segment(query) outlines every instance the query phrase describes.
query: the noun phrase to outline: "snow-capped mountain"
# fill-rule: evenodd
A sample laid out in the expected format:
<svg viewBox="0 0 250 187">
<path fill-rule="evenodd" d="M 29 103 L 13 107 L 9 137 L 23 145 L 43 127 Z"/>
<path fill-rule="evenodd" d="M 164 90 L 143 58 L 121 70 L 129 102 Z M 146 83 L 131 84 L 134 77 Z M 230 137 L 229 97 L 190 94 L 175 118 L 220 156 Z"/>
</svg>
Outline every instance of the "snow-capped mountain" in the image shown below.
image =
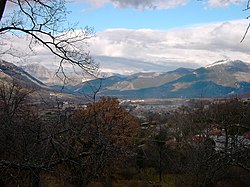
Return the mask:
<svg viewBox="0 0 250 187">
<path fill-rule="evenodd" d="M 112 79 L 106 78 L 99 82 L 104 83 L 99 91 L 99 95 L 106 95 L 124 98 L 180 98 L 178 97 L 185 98 L 216 97 L 225 97 L 233 95 L 242 95 L 250 90 L 250 64 L 238 60 L 232 61 L 229 60 L 225 61 L 220 61 L 208 66 L 192 70 L 193 69 L 180 68 L 174 71 L 159 73 L 137 73 L 121 79 L 113 77 Z M 71 92 L 75 94 L 79 94 L 76 88 L 83 88 L 79 90 L 86 90 L 86 85 L 79 84 Z M 89 81 L 88 85 L 94 85 L 99 81 L 95 80 L 96 81 Z M 67 90 L 70 92 L 71 89 Z"/>
<path fill-rule="evenodd" d="M 101 78 L 97 78 L 83 82 L 81 78 L 79 83 L 74 85 L 70 84 L 63 85 L 64 89 L 63 90 L 61 84 L 55 85 L 51 87 L 52 89 L 75 95 L 92 94 L 98 91 L 98 96 L 112 96 L 120 98 L 134 98 L 138 99 L 151 98 L 196 98 L 205 97 L 209 98 L 222 97 L 226 97 L 234 95 L 244 96 L 245 97 L 249 95 L 250 89 L 250 64 L 238 60 L 232 61 L 228 60 L 226 61 L 219 61 L 208 66 L 195 69 L 180 68 L 173 71 L 165 72 L 161 72 L 137 73 L 129 76 L 113 75 L 109 77 L 101 75 Z M 46 86 L 41 82 L 22 69 L 10 63 L 1 61 L 0 66 L 0 79 L 5 80 L 13 78 L 20 79 L 25 84 L 33 84 L 41 87 Z M 30 66 L 29 71 L 40 73 L 41 76 L 46 75 L 46 76 L 51 74 L 39 66 L 35 67 Z"/>
</svg>

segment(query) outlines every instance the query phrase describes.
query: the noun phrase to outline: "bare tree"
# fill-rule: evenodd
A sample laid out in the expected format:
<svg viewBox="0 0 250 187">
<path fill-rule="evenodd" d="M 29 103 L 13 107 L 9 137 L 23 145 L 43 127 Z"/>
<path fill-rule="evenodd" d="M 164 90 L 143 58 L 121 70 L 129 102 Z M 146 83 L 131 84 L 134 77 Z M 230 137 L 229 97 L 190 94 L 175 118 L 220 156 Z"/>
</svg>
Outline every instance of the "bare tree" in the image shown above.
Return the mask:
<svg viewBox="0 0 250 187">
<path fill-rule="evenodd" d="M 207 107 L 203 107 L 201 106 L 192 110 L 181 111 L 172 118 L 170 122 L 176 129 L 177 148 L 176 151 L 183 156 L 184 163 L 180 160 L 176 159 L 176 163 L 180 164 L 181 172 L 189 174 L 193 186 L 212 186 L 219 182 L 225 182 L 224 180 L 230 175 L 234 175 L 238 172 L 243 174 L 249 176 L 249 141 L 243 137 L 244 133 L 249 131 L 249 106 L 248 102 L 244 102 L 237 98 L 232 99 L 228 99 L 216 101 L 212 103 Z M 239 179 L 239 182 L 247 182 L 248 180 Z M 178 145 L 181 145 L 180 149 L 178 149 Z"/>
<path fill-rule="evenodd" d="M 247 35 L 250 28 L 250 23 L 249 23 L 243 36 L 241 40 L 241 42 L 243 42 Z M 242 11 L 249 11 L 250 9 L 250 0 L 248 0 L 246 6 L 246 8 Z M 247 16 L 247 20 L 248 18 L 249 20 L 250 16 Z"/>
<path fill-rule="evenodd" d="M 48 49 L 54 56 L 58 57 L 60 67 L 58 70 L 63 72 L 63 65 L 66 63 L 79 67 L 86 73 L 94 74 L 98 66 L 94 62 L 89 53 L 89 51 L 84 50 L 86 47 L 86 40 L 93 36 L 93 30 L 87 27 L 83 29 L 76 30 L 74 25 L 72 26 L 65 27 L 67 12 L 65 5 L 65 0 L 1 0 L 0 5 L 0 36 L 2 37 L 12 35 L 20 36 L 24 37 L 25 36 L 29 37 L 29 47 L 32 52 L 33 46 L 38 44 Z M 4 9 L 9 8 L 9 11 Z"/>
<path fill-rule="evenodd" d="M 133 137 L 136 132 L 137 124 L 135 117 L 128 113 L 124 108 L 120 107 L 117 99 L 109 98 L 103 98 L 98 102 L 90 103 L 86 109 L 71 111 L 71 115 L 61 118 L 62 113 L 55 112 L 52 118 L 41 114 L 45 112 L 28 100 L 29 95 L 32 91 L 21 87 L 17 82 L 9 83 L 5 83 L 0 84 L 0 182 L 1 186 L 16 186 L 20 185 L 25 186 L 38 186 L 43 182 L 47 182 L 41 180 L 43 176 L 57 175 L 56 179 L 65 182 L 65 186 L 70 183 L 76 186 L 85 186 L 92 180 L 101 177 L 104 173 L 107 175 L 121 164 L 125 157 L 130 155 L 133 144 Z"/>
<path fill-rule="evenodd" d="M 136 133 L 138 125 L 135 117 L 130 114 L 123 108 L 119 106 L 119 102 L 116 98 L 102 97 L 99 102 L 90 103 L 85 110 L 77 110 L 70 119 L 70 126 L 72 127 L 69 136 L 72 138 L 65 138 L 71 143 L 67 145 L 69 155 L 76 155 L 80 153 L 87 153 L 86 157 L 80 157 L 75 159 L 75 162 L 68 162 L 66 166 L 68 167 L 74 186 L 85 186 L 94 178 L 99 178 L 102 176 L 108 176 L 122 164 L 125 160 L 131 154 L 133 145 L 133 138 Z"/>
<path fill-rule="evenodd" d="M 18 82 L 14 81 L 10 83 L 6 82 L 0 82 L 0 129 L 1 130 L 0 137 L 0 169 L 1 175 L 0 180 L 7 182 L 10 184 L 14 183 L 18 181 L 20 182 L 20 178 L 27 176 L 30 174 L 37 173 L 34 169 L 34 160 L 37 160 L 38 153 L 40 149 L 30 150 L 36 146 L 34 142 L 35 142 L 38 136 L 40 129 L 41 122 L 39 118 L 34 111 L 28 105 L 27 101 L 28 95 L 34 91 L 21 87 Z M 33 179 L 37 179 L 37 177 L 33 177 Z"/>
</svg>

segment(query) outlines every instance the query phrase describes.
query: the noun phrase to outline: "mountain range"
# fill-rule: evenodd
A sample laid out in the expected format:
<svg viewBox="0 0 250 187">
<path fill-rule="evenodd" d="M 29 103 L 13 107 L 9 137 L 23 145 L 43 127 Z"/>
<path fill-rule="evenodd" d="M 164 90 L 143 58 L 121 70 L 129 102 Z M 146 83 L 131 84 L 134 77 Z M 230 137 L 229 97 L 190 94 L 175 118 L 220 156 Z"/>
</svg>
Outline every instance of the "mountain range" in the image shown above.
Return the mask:
<svg viewBox="0 0 250 187">
<path fill-rule="evenodd" d="M 79 84 L 87 80 L 89 80 L 95 78 L 91 75 L 87 74 L 83 74 L 83 72 L 78 68 L 68 68 L 64 67 L 63 70 L 63 74 L 60 68 L 56 69 L 49 69 L 46 67 L 38 63 L 32 63 L 20 66 L 24 71 L 28 72 L 31 76 L 35 77 L 42 82 L 48 86 L 57 85 L 63 84 L 63 81 L 67 82 L 65 83 L 71 85 Z M 63 79 L 65 78 L 66 75 L 67 79 Z"/>
<path fill-rule="evenodd" d="M 0 60 L 0 86 L 2 86 L 2 84 L 8 84 L 17 83 L 24 88 L 33 90 L 29 96 L 29 100 L 36 101 L 36 102 L 43 101 L 46 97 L 47 104 L 53 104 L 54 102 L 61 101 L 65 100 L 65 99 L 73 101 L 77 100 L 79 98 L 75 98 L 75 96 L 69 94 L 61 93 L 63 92 L 58 92 L 45 84 L 27 72 L 22 68 L 17 66 L 12 63 L 7 62 L 2 60 Z"/>
<path fill-rule="evenodd" d="M 73 95 L 90 94 L 98 90 L 98 96 L 112 96 L 120 98 L 131 98 L 135 99 L 156 98 L 199 98 L 204 97 L 208 98 L 227 97 L 238 95 L 247 97 L 250 90 L 250 64 L 237 60 L 233 61 L 229 60 L 221 60 L 205 67 L 201 67 L 196 69 L 180 68 L 173 71 L 165 72 L 136 73 L 126 77 L 118 76 L 114 76 L 92 80 L 90 81 L 72 86 L 65 86 L 65 92 L 75 94 Z"/>
<path fill-rule="evenodd" d="M 51 74 L 42 67 L 32 67 L 32 65 L 28 68 L 11 67 L 13 71 L 17 68 L 22 71 L 21 75 L 25 77 L 16 77 L 22 80 L 28 77 L 33 83 L 44 86 L 43 82 L 41 81 L 50 82 L 50 86 L 49 89 L 58 91 L 78 96 L 81 95 L 90 95 L 96 93 L 100 96 L 112 96 L 120 98 L 136 99 L 157 98 L 211 98 L 230 97 L 236 95 L 246 97 L 250 97 L 250 64 L 239 60 L 221 60 L 205 67 L 201 67 L 196 69 L 180 68 L 167 72 L 146 72 L 138 73 L 126 76 L 118 75 L 114 75 L 95 79 L 83 82 L 81 81 L 76 84 L 69 84 L 62 86 L 57 84 L 51 85 Z M 1 71 L 6 73 L 6 66 L 1 65 L 2 61 L 0 62 L 0 74 Z M 12 76 L 13 74 L 8 73 L 8 76 Z M 0 77 L 4 77 L 1 73 Z M 32 77 L 29 73 L 32 73 Z"/>
</svg>

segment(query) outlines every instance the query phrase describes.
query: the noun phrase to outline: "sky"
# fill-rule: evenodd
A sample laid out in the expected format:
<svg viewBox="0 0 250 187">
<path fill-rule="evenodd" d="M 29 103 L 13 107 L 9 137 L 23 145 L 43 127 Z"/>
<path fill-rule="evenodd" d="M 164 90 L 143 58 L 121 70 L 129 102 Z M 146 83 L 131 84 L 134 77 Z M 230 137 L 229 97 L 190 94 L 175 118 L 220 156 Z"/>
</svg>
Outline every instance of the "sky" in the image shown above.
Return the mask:
<svg viewBox="0 0 250 187">
<path fill-rule="evenodd" d="M 72 23 L 78 23 L 77 28 L 83 28 L 86 26 L 92 27 L 95 32 L 95 36 L 89 40 L 85 50 L 89 50 L 96 62 L 100 64 L 101 70 L 105 72 L 125 74 L 130 74 L 138 72 L 161 71 L 169 71 L 180 67 L 195 68 L 208 65 L 223 59 L 242 60 L 246 62 L 250 62 L 250 33 L 242 43 L 240 42 L 245 32 L 250 20 L 246 19 L 250 11 L 243 11 L 247 5 L 247 0 L 67 0 L 66 8 L 70 11 L 67 22 Z M 46 66 L 51 66 L 51 55 L 43 49 L 39 48 L 39 53 L 32 55 L 27 60 L 31 62 L 41 62 Z"/>
<path fill-rule="evenodd" d="M 203 1 L 195 0 L 191 1 L 185 0 L 75 0 L 75 3 L 72 2 L 67 5 L 71 13 L 69 17 L 70 22 L 77 22 L 82 26 L 87 25 L 94 28 L 97 32 L 112 28 L 142 29 L 149 29 L 164 30 L 174 28 L 178 28 L 200 24 L 218 22 L 232 20 L 243 19 L 247 16 L 247 12 L 242 11 L 246 5 L 246 1 L 236 0 L 215 0 Z"/>
<path fill-rule="evenodd" d="M 166 71 L 181 67 L 194 68 L 207 65 L 223 59 L 238 59 L 248 62 L 249 56 L 250 44 L 247 37 L 243 43 L 240 43 L 248 24 L 247 18 L 249 11 L 244 11 L 247 2 L 243 0 L 210 0 L 206 1 L 186 0 L 76 0 L 68 4 L 68 8 L 71 12 L 69 18 L 70 22 L 78 21 L 79 26 L 83 27 L 87 25 L 94 28 L 96 35 L 90 42 L 90 51 L 100 65 L 103 71 L 125 74 L 129 74 L 141 71 Z"/>
</svg>

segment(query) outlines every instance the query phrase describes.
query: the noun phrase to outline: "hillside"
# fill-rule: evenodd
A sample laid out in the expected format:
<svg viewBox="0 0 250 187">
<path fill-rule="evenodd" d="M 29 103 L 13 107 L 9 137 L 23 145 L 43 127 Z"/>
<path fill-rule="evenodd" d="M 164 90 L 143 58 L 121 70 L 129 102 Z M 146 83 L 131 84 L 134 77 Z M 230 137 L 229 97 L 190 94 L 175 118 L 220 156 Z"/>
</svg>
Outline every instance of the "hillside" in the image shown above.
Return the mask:
<svg viewBox="0 0 250 187">
<path fill-rule="evenodd" d="M 12 84 L 13 81 L 17 82 L 21 87 L 33 90 L 29 98 L 38 102 L 40 101 L 43 102 L 45 98 L 46 99 L 48 100 L 51 105 L 53 102 L 71 100 L 75 100 L 79 99 L 70 94 L 70 95 L 65 93 L 59 92 L 49 87 L 42 82 L 31 75 L 21 68 L 11 63 L 1 60 L 0 61 L 0 83 L 7 83 Z"/>
<path fill-rule="evenodd" d="M 57 67 L 53 69 L 50 69 L 38 63 L 28 63 L 28 64 L 21 66 L 21 68 L 32 76 L 34 77 L 48 86 L 59 85 L 63 85 L 64 83 L 64 79 L 68 85 L 76 85 L 81 83 L 87 80 L 91 80 L 95 78 L 94 76 L 87 74 L 86 74 L 80 69 L 69 67 L 64 67 L 63 72 L 58 71 Z M 65 80 L 65 76 L 68 78 Z"/>
<path fill-rule="evenodd" d="M 127 76 L 113 75 L 109 77 L 99 78 L 79 83 L 75 82 L 61 86 L 61 84 L 57 84 L 47 87 L 45 84 L 28 73 L 21 68 L 4 61 L 0 61 L 0 79 L 7 81 L 14 78 L 20 81 L 23 85 L 44 90 L 48 92 L 56 92 L 68 94 L 76 96 L 92 96 L 95 92 L 99 96 L 112 96 L 120 98 L 131 98 L 135 99 L 156 98 L 198 98 L 205 97 L 209 98 L 228 97 L 237 95 L 243 97 L 249 97 L 250 87 L 250 64 L 238 60 L 234 61 L 224 60 L 223 61 L 219 61 L 207 66 L 196 69 L 179 68 L 173 71 L 165 72 L 156 72 L 138 73 Z M 51 75 L 47 70 L 40 66 L 29 66 L 29 71 L 33 71 L 35 75 L 41 75 L 40 79 L 47 76 Z"/>
<path fill-rule="evenodd" d="M 53 71 L 50 70 L 40 64 L 36 63 L 37 64 L 29 64 L 21 66 L 21 68 L 27 72 L 34 77 L 35 77 L 39 80 L 46 84 L 49 84 L 54 83 L 53 77 L 55 76 L 55 72 L 54 74 Z"/>
<path fill-rule="evenodd" d="M 88 85 L 96 86 L 102 82 L 101 88 L 99 92 L 100 97 L 107 95 L 122 98 L 134 98 L 138 99 L 151 98 L 196 98 L 207 97 L 209 98 L 235 96 L 236 95 L 244 96 L 244 93 L 248 93 L 250 89 L 250 64 L 238 60 L 234 61 L 225 60 L 216 62 L 206 67 L 202 67 L 194 70 L 190 69 L 180 68 L 174 71 L 159 73 L 151 72 L 153 73 L 138 73 L 122 78 L 114 76 L 109 78 L 94 80 L 84 84 L 77 85 L 77 87 L 67 86 L 66 85 L 67 93 L 78 94 L 80 89 L 83 94 L 84 90 L 88 92 L 89 90 Z"/>
<path fill-rule="evenodd" d="M 0 79 L 3 81 L 10 81 L 14 79 L 16 80 L 22 85 L 26 87 L 36 88 L 36 89 L 40 88 L 44 88 L 46 87 L 45 84 L 29 74 L 20 67 L 17 66 L 11 63 L 1 60 L 0 61 Z"/>
<path fill-rule="evenodd" d="M 191 69 L 181 68 L 177 69 L 178 70 L 167 72 L 160 72 L 162 73 L 157 72 L 141 73 L 137 73 L 127 77 L 127 78 L 114 84 L 114 85 L 108 88 L 110 90 L 118 90 L 122 91 L 127 90 L 137 90 L 147 88 L 157 87 L 163 85 L 167 83 L 175 80 L 191 72 L 193 70 Z"/>
</svg>

